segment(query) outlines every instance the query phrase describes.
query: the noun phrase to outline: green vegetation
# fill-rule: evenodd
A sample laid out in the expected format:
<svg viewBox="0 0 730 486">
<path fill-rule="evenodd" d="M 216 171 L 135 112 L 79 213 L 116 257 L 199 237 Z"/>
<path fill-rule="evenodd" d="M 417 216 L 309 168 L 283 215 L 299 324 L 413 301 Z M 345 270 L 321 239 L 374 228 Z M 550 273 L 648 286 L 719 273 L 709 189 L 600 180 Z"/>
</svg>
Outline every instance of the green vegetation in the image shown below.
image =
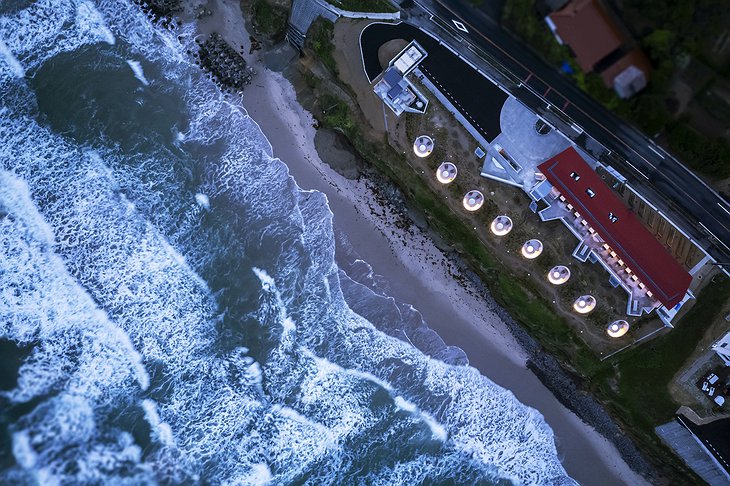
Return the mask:
<svg viewBox="0 0 730 486">
<path fill-rule="evenodd" d="M 333 38 L 334 28 L 334 24 L 327 20 L 319 19 L 311 25 L 306 41 L 306 47 L 312 49 L 318 58 L 333 74 L 337 75 L 337 67 L 333 56 L 334 50 Z"/>
<path fill-rule="evenodd" d="M 713 177 L 722 178 L 730 177 L 730 145 L 722 138 L 711 138 L 701 134 L 683 122 L 677 122 L 670 125 L 667 130 L 667 135 L 670 141 L 670 146 L 677 156 L 691 168 Z"/>
<path fill-rule="evenodd" d="M 557 42 L 544 21 L 537 16 L 535 5 L 535 0 L 506 0 L 502 12 L 502 25 L 516 34 L 552 64 L 558 65 L 570 57 L 568 49 Z"/>
<path fill-rule="evenodd" d="M 288 14 L 288 9 L 281 6 L 274 5 L 266 0 L 254 0 L 251 6 L 252 22 L 256 30 L 270 38 L 277 41 L 283 39 L 286 30 Z"/>
<path fill-rule="evenodd" d="M 389 1 L 385 0 L 326 0 L 331 4 L 344 10 L 359 12 L 378 13 L 392 13 L 397 11 Z"/>
<path fill-rule="evenodd" d="M 507 0 L 502 11 L 502 25 L 515 33 L 552 65 L 558 66 L 567 60 L 575 72 L 572 76 L 579 87 L 617 115 L 635 125 L 648 136 L 663 135 L 660 140 L 688 166 L 709 177 L 720 179 L 730 177 L 730 143 L 724 138 L 708 136 L 691 128 L 691 119 L 674 116 L 678 103 L 672 91 L 671 80 L 676 71 L 676 59 L 681 56 L 691 56 L 714 68 L 717 76 L 729 76 L 730 62 L 720 63 L 708 54 L 707 42 L 717 38 L 725 27 L 722 22 L 723 16 L 717 14 L 725 4 L 725 0 L 704 0 L 697 2 L 690 0 L 628 0 L 623 3 L 622 14 L 629 28 L 637 32 L 641 46 L 650 58 L 654 67 L 649 84 L 645 90 L 628 100 L 622 100 L 611 90 L 605 87 L 600 77 L 593 73 L 582 73 L 565 47 L 558 44 L 535 8 L 536 0 Z M 724 101 L 712 104 L 708 111 L 721 119 L 730 109 Z"/>
<path fill-rule="evenodd" d="M 709 284 L 699 296 L 697 304 L 684 316 L 673 330 L 647 344 L 622 353 L 613 361 L 616 366 L 619 393 L 607 398 L 611 401 L 614 409 L 623 417 L 627 424 L 636 425 L 635 431 L 639 432 L 649 440 L 658 441 L 653 432 L 653 428 L 672 419 L 678 407 L 669 393 L 668 386 L 672 379 L 692 353 L 709 325 L 717 316 L 730 293 L 730 279 L 717 277 L 718 282 Z"/>
</svg>

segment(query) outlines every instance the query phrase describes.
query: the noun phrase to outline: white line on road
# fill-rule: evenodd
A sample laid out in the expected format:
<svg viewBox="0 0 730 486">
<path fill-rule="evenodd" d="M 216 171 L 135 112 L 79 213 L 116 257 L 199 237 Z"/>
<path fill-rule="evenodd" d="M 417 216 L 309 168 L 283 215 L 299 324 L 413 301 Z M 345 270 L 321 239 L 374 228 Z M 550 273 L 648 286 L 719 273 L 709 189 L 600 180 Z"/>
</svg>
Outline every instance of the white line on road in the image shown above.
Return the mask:
<svg viewBox="0 0 730 486">
<path fill-rule="evenodd" d="M 648 148 L 654 152 L 656 154 L 663 159 L 665 159 L 664 154 L 663 156 L 660 152 L 650 145 L 648 145 Z"/>
<path fill-rule="evenodd" d="M 627 164 L 628 164 L 636 171 L 646 179 L 648 180 L 650 178 L 647 176 L 635 166 L 630 162 L 627 160 L 625 160 Z"/>
<path fill-rule="evenodd" d="M 463 31 L 461 32 L 469 33 L 468 29 L 467 29 L 463 23 L 456 20 L 452 20 L 452 21 L 458 30 Z"/>
<path fill-rule="evenodd" d="M 718 202 L 717 205 L 727 213 L 730 214 L 730 210 L 729 210 L 722 205 L 722 204 Z"/>
<path fill-rule="evenodd" d="M 699 222 L 700 227 L 701 226 L 713 237 L 721 244 L 730 251 L 730 247 L 721 240 L 701 222 Z"/>
</svg>

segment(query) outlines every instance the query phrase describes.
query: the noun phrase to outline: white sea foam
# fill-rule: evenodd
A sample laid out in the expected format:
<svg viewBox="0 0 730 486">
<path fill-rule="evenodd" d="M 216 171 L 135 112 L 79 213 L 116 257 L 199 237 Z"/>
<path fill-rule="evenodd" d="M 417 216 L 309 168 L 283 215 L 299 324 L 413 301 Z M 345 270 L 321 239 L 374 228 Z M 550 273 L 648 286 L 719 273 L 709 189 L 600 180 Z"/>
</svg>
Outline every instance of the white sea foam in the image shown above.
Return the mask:
<svg viewBox="0 0 730 486">
<path fill-rule="evenodd" d="M 33 73 L 51 57 L 102 42 L 120 50 L 120 60 L 143 59 L 155 65 L 172 90 L 179 83 L 189 119 L 177 146 L 221 147 L 222 156 L 202 167 L 204 185 L 191 187 L 186 176 L 176 173 L 170 150 L 141 155 L 120 152 L 120 148 L 99 140 L 94 149 L 53 132 L 6 98 L 0 104 L 0 160 L 0 186 L 0 204 L 15 217 L 0 219 L 1 270 L 0 336 L 24 344 L 39 343 L 20 367 L 17 386 L 6 395 L 15 403 L 42 398 L 42 404 L 13 425 L 14 448 L 35 477 L 66 482 L 114 482 L 123 476 L 129 482 L 289 483 L 308 477 L 312 483 L 422 483 L 471 466 L 486 478 L 495 471 L 520 483 L 545 483 L 564 474 L 556 456 L 551 432 L 540 416 L 472 369 L 446 366 L 375 330 L 369 322 L 352 313 L 345 302 L 334 258 L 331 213 L 322 194 L 300 191 L 281 162 L 272 158 L 271 146 L 242 108 L 223 95 L 192 66 L 184 51 L 193 42 L 189 26 L 176 33 L 151 27 L 137 7 L 117 0 L 86 2 L 40 0 L 0 21 L 0 37 L 25 69 Z M 254 339 L 247 332 L 224 338 L 227 351 L 218 349 L 221 308 L 199 272 L 216 257 L 215 251 L 226 259 L 249 258 L 261 285 L 257 307 L 245 319 L 257 321 L 268 353 L 257 363 L 236 340 Z M 196 193 L 223 199 L 237 208 L 240 255 L 210 243 L 199 222 L 206 213 L 190 202 Z M 160 448 L 143 457 L 140 448 L 118 422 L 119 409 L 144 415 Z M 439 442 L 443 456 L 406 451 L 414 438 L 428 444 Z M 395 463 L 360 456 L 385 447 L 398 457 Z M 371 469 L 368 478 L 345 476 L 364 467 Z M 2 480 L 23 472 L 0 471 Z M 21 178 L 30 190 L 14 190 Z M 63 390 L 57 397 L 43 399 L 54 390 Z M 142 397 L 162 393 L 165 400 Z M 184 46 L 177 45 L 176 34 L 182 34 Z M 11 73 L 7 61 L 0 68 Z"/>
<path fill-rule="evenodd" d="M 101 13 L 99 12 L 91 1 L 83 1 L 77 6 L 76 15 L 76 23 L 82 32 L 85 31 L 93 33 L 100 40 L 110 45 L 115 44 L 115 37 L 107 26 Z"/>
<path fill-rule="evenodd" d="M 142 65 L 139 61 L 131 60 L 126 60 L 126 62 L 134 73 L 136 79 L 137 79 L 145 86 L 149 86 L 149 81 L 146 79 Z"/>
<path fill-rule="evenodd" d="M 17 78 L 21 78 L 25 76 L 25 71 L 22 65 L 12 53 L 2 39 L 0 39 L 0 57 L 10 69 L 10 70 Z"/>
<path fill-rule="evenodd" d="M 196 203 L 200 206 L 205 209 L 209 209 L 210 207 L 210 202 L 209 198 L 206 194 L 200 193 L 196 193 L 195 196 Z"/>
<path fill-rule="evenodd" d="M 170 426 L 162 421 L 161 420 L 158 413 L 156 404 L 151 399 L 144 399 L 142 402 L 142 407 L 144 411 L 146 419 L 153 431 L 157 439 L 163 444 L 167 446 L 174 446 L 174 438 Z"/>
<path fill-rule="evenodd" d="M 13 434 L 12 439 L 12 447 L 13 455 L 19 466 L 25 469 L 29 469 L 35 466 L 37 462 L 37 456 L 30 442 L 30 438 L 27 431 L 21 431 Z"/>
</svg>

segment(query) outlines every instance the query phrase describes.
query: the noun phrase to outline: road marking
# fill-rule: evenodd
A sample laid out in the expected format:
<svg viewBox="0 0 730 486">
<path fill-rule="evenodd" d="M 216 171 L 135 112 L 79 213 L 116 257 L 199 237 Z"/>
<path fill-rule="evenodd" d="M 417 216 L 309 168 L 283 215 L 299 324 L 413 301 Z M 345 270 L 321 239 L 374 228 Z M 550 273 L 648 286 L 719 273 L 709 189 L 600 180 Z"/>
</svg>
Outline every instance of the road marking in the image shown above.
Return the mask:
<svg viewBox="0 0 730 486">
<path fill-rule="evenodd" d="M 602 128 L 606 134 L 613 135 L 614 139 L 649 165 L 655 168 L 648 160 L 631 145 L 609 129 L 579 106 L 574 104 L 575 109 L 579 111 L 594 122 L 598 126 Z M 477 29 L 470 25 L 470 27 L 474 28 L 477 35 L 482 38 L 527 72 L 531 72 L 527 67 L 484 34 Z M 681 186 L 671 179 L 667 177 L 667 181 L 671 184 L 684 196 L 693 201 L 696 205 L 701 206 L 694 197 L 682 188 Z M 673 158 L 672 159 L 679 167 L 685 169 L 694 179 L 702 184 L 709 190 L 715 192 L 695 174 L 690 171 L 680 162 Z M 442 7 L 453 15 L 458 17 L 457 14 L 440 0 L 436 0 Z M 545 82 L 537 75 L 535 75 L 536 79 Z M 464 23 L 468 25 L 466 20 L 462 19 Z M 439 16 L 432 14 L 436 17 Z"/>
<path fill-rule="evenodd" d="M 716 454 L 716 455 L 720 460 L 726 467 L 730 467 L 730 466 L 724 459 L 720 452 L 715 449 L 713 445 L 708 441 L 710 440 L 704 440 L 704 441 Z"/>
<path fill-rule="evenodd" d="M 650 178 L 647 176 L 635 166 L 630 162 L 627 160 L 624 161 L 628 164 L 632 167 L 632 168 L 646 179 L 648 180 Z"/>
<path fill-rule="evenodd" d="M 640 158 L 641 160 L 652 168 L 656 170 L 655 166 L 635 148 L 585 111 L 580 106 L 573 104 L 576 109 L 604 130 L 605 134 L 612 135 L 618 143 Z M 467 25 L 475 30 L 475 34 L 482 38 L 527 72 L 533 74 L 528 68 L 484 34 L 479 29 L 475 28 L 440 0 L 435 1 L 453 15 L 464 22 L 459 22 L 466 28 Z M 694 203 L 697 207 L 703 207 L 695 198 L 673 179 L 667 177 L 666 181 L 674 187 L 676 191 Z M 710 187 L 695 174 L 690 171 L 680 162 L 670 155 L 670 159 L 697 181 L 714 194 L 717 195 Z M 490 63 L 483 56 L 475 51 L 471 47 L 471 43 L 467 41 L 466 46 L 479 55 L 483 62 Z M 418 3 L 425 10 L 430 14 L 432 19 L 440 17 L 426 8 L 422 5 Z M 648 180 L 650 178 L 631 164 L 629 164 L 643 177 Z M 717 221 L 724 229 L 728 229 L 722 221 Z M 535 74 L 535 78 L 547 85 L 539 76 Z M 508 92 L 499 83 L 498 85 L 503 91 Z M 435 36 L 426 31 L 427 34 L 435 38 Z M 567 100 L 565 96 L 556 91 L 562 97 Z M 477 46 L 478 49 L 485 52 L 481 47 Z M 550 109 L 550 103 L 545 100 Z M 442 23 L 447 23 L 443 19 Z M 501 67 L 506 69 L 506 65 Z M 452 22 L 458 22 L 453 19 Z M 714 218 L 710 213 L 709 216 Z"/>
<path fill-rule="evenodd" d="M 468 29 L 467 29 L 463 23 L 456 20 L 452 20 L 452 21 L 458 30 L 463 31 L 461 32 L 469 33 Z"/>
<path fill-rule="evenodd" d="M 701 222 L 699 222 L 700 227 L 701 226 L 713 237 L 721 244 L 730 251 L 730 247 L 721 240 Z"/>
<path fill-rule="evenodd" d="M 665 159 L 664 155 L 663 155 L 658 151 L 650 145 L 648 145 L 648 148 L 654 152 L 656 154 L 663 159 Z"/>
<path fill-rule="evenodd" d="M 722 204 L 718 202 L 717 205 L 727 213 L 730 214 L 730 210 L 729 210 L 722 205 Z"/>
</svg>

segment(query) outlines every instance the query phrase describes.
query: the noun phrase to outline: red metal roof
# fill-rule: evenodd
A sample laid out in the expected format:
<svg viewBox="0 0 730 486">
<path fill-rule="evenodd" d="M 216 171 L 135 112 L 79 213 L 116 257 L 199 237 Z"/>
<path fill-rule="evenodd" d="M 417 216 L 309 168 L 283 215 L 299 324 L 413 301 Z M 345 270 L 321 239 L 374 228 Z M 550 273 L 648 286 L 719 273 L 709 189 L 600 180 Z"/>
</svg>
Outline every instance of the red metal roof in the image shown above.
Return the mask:
<svg viewBox="0 0 730 486">
<path fill-rule="evenodd" d="M 547 179 L 606 242 L 666 308 L 671 308 L 681 301 L 688 289 L 692 278 L 688 273 L 644 226 L 634 214 L 623 202 L 602 180 L 574 148 L 570 147 L 539 166 L 539 170 L 545 175 Z M 610 218 L 610 213 L 617 218 L 613 223 Z M 590 197 L 588 192 L 593 192 L 594 196 Z"/>
<path fill-rule="evenodd" d="M 560 10 L 552 13 L 549 16 L 555 26 L 557 33 L 564 42 L 568 44 L 576 56 L 576 60 L 583 71 L 591 72 L 595 64 L 621 46 L 625 39 L 616 23 L 610 18 L 599 3 L 595 0 L 573 0 Z"/>
</svg>

